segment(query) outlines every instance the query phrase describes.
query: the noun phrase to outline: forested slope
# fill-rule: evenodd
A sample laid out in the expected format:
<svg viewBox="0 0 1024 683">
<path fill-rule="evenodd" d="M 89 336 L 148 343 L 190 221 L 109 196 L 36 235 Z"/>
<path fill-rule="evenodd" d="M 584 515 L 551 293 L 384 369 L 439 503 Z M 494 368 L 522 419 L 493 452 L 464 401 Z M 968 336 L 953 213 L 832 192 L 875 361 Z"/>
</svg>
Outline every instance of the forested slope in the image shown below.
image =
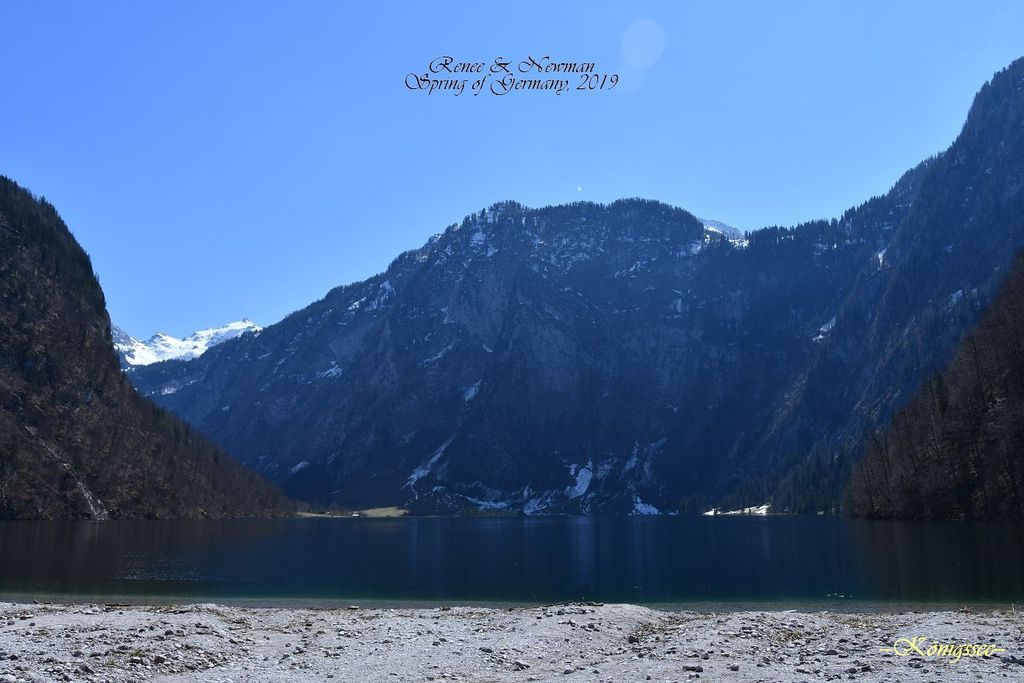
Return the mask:
<svg viewBox="0 0 1024 683">
<path fill-rule="evenodd" d="M 175 417 L 138 395 L 122 373 L 111 340 L 111 328 L 102 293 L 88 258 L 49 202 L 37 199 L 9 179 L 0 177 L 0 518 L 215 517 L 279 514 L 292 508 L 290 502 L 267 483 Z"/>
</svg>

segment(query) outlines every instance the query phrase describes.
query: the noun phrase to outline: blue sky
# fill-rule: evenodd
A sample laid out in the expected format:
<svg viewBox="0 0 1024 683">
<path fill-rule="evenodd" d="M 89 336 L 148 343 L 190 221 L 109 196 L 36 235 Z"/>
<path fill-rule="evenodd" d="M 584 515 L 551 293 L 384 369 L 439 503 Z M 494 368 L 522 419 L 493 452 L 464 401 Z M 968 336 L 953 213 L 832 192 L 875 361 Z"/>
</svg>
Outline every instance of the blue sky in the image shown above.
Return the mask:
<svg viewBox="0 0 1024 683">
<path fill-rule="evenodd" d="M 507 198 L 534 205 L 637 196 L 659 199 L 746 229 L 833 216 L 890 186 L 903 171 L 952 142 L 976 91 L 993 73 L 1024 53 L 1024 2 L 623 2 L 413 3 L 296 2 L 54 3 L 0 2 L 0 57 L 5 65 L 0 110 L 0 171 L 54 202 L 94 261 L 113 320 L 138 337 L 160 330 L 179 335 L 246 316 L 266 325 L 322 296 L 329 288 L 380 272 L 393 257 L 480 208 Z M 418 93 L 404 88 L 405 77 L 445 53 L 467 62 L 546 55 L 560 61 L 594 61 L 599 71 L 621 74 L 616 91 L 588 93 L 513 92 L 505 97 Z"/>
</svg>

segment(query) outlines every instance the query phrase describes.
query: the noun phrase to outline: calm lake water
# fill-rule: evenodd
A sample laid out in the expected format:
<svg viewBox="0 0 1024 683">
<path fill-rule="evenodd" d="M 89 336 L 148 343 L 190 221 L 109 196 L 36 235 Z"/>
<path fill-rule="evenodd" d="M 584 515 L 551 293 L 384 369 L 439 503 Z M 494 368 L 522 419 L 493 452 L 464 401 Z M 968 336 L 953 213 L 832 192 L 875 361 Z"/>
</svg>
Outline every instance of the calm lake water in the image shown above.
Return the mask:
<svg viewBox="0 0 1024 683">
<path fill-rule="evenodd" d="M 483 602 L 542 603 L 570 600 L 625 601 L 651 604 L 717 602 L 744 603 L 830 603 L 835 609 L 851 603 L 1004 602 L 1024 600 L 1024 524 L 863 522 L 830 517 L 616 517 L 339 519 L 301 519 L 258 521 L 90 522 L 0 522 L 0 592 L 8 594 L 107 596 L 139 600 L 167 597 L 253 601 L 414 603 Z"/>
</svg>

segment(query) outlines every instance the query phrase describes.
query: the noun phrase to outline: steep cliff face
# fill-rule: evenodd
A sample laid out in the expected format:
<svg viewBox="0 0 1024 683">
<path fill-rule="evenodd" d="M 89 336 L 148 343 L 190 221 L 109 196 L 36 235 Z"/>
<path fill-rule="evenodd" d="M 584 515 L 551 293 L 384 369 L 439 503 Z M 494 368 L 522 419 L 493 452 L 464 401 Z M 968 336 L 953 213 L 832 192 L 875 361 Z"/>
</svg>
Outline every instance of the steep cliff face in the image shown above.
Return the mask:
<svg viewBox="0 0 1024 683">
<path fill-rule="evenodd" d="M 279 493 L 176 418 L 138 395 L 121 373 L 111 340 L 111 331 L 104 298 L 87 257 L 49 203 L 37 199 L 11 181 L 0 176 L 0 478 L 0 518 L 206 517 L 281 513 L 291 506 Z"/>
<path fill-rule="evenodd" d="M 850 467 L 871 428 L 883 425 L 933 367 L 940 367 L 991 297 L 1014 250 L 1024 244 L 1021 202 L 1022 62 L 1017 62 L 981 90 L 961 136 L 948 151 L 908 172 L 891 190 L 834 220 L 757 231 L 734 239 L 678 209 L 642 200 L 529 209 L 514 203 L 497 204 L 450 227 L 369 280 L 333 290 L 323 299 L 256 334 L 222 344 L 194 361 L 159 363 L 132 372 L 137 386 L 294 494 L 312 501 L 348 505 L 407 504 L 419 510 L 506 509 L 527 511 L 686 511 L 771 501 L 776 509 L 819 510 L 835 505 Z"/>
</svg>

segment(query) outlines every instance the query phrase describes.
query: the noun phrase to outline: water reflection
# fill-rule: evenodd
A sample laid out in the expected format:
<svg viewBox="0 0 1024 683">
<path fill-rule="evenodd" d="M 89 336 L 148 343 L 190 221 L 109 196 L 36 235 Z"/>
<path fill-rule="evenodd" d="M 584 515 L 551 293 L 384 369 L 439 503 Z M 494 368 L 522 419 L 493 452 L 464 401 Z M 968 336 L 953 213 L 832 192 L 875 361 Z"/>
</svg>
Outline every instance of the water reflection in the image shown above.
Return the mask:
<svg viewBox="0 0 1024 683">
<path fill-rule="evenodd" d="M 1024 526 L 1015 524 L 857 522 L 827 517 L 730 518 L 558 517 L 550 518 L 450 518 L 141 522 L 0 522 L 0 592 L 19 592 L 178 596 L 200 598 L 316 598 L 392 600 L 549 602 L 581 599 L 643 602 L 847 600 L 894 601 L 1009 601 L 1024 598 Z"/>
<path fill-rule="evenodd" d="M 869 572 L 877 578 L 877 590 L 883 599 L 902 600 L 933 600 L 952 601 L 974 597 L 982 599 L 1019 599 L 1024 593 L 1024 524 L 1001 522 L 978 524 L 956 522 L 902 523 L 862 521 L 852 524 L 859 553 Z"/>
</svg>

